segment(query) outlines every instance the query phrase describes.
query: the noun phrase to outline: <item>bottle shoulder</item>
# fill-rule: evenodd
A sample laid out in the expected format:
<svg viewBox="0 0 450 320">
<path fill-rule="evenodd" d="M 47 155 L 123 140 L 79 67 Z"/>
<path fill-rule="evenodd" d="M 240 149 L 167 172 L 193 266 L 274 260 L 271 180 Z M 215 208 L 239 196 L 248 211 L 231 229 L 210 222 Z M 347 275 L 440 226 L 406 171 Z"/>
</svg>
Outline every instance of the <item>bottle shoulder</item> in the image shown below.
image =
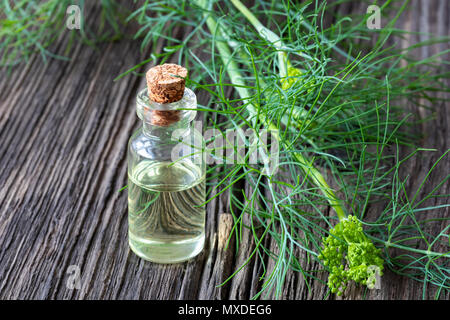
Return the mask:
<svg viewBox="0 0 450 320">
<path fill-rule="evenodd" d="M 206 165 L 203 152 L 191 145 L 192 141 L 191 137 L 196 137 L 201 134 L 193 130 L 186 136 L 182 136 L 181 142 L 176 136 L 164 139 L 153 138 L 144 133 L 142 128 L 133 133 L 129 140 L 128 149 L 128 174 L 130 179 L 136 184 L 149 189 L 155 189 L 168 188 L 172 190 L 183 188 L 193 185 L 204 178 L 206 171 Z"/>
<path fill-rule="evenodd" d="M 155 160 L 164 158 L 164 154 L 168 154 L 170 148 L 164 147 L 159 140 L 153 139 L 147 135 L 143 132 L 142 127 L 132 134 L 129 140 L 128 145 L 128 152 L 131 157 L 135 157 L 143 159 Z"/>
<path fill-rule="evenodd" d="M 128 152 L 131 158 L 154 160 L 161 161 L 173 161 L 182 159 L 186 157 L 193 158 L 203 158 L 202 152 L 204 144 L 201 134 L 195 129 L 190 130 L 183 135 L 174 134 L 163 138 L 164 139 L 149 136 L 141 129 L 139 129 L 130 137 L 128 145 Z"/>
<path fill-rule="evenodd" d="M 129 139 L 129 144 L 136 140 L 143 140 L 148 139 L 144 134 L 142 128 L 143 127 L 139 127 L 136 131 L 133 132 Z"/>
</svg>

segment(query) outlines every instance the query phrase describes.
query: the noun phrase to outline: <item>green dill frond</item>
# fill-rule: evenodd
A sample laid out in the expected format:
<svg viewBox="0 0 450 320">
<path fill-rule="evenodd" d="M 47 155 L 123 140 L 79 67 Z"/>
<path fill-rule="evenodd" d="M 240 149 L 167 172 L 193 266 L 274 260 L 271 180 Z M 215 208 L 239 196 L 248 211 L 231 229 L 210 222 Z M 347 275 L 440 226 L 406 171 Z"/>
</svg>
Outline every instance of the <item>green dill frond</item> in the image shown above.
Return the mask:
<svg viewBox="0 0 450 320">
<path fill-rule="evenodd" d="M 122 20 L 121 10 L 115 0 L 104 0 L 100 1 L 101 12 L 99 29 L 95 32 L 89 29 L 85 22 L 86 18 L 85 1 L 53 0 L 43 1 L 39 0 L 25 1 L 15 1 L 5 0 L 0 2 L 0 67 L 5 66 L 10 67 L 26 61 L 34 54 L 38 53 L 45 62 L 48 58 L 67 59 L 67 57 L 55 54 L 51 49 L 51 45 L 63 34 L 70 34 L 65 53 L 69 50 L 74 36 L 90 44 L 98 41 L 116 39 L 121 33 L 119 26 Z M 66 26 L 67 18 L 66 12 L 70 5 L 78 5 L 80 9 L 80 30 L 75 29 L 71 30 Z M 109 30 L 113 30 L 112 34 Z"/>
<path fill-rule="evenodd" d="M 449 74 L 441 69 L 443 52 L 427 59 L 417 60 L 410 54 L 414 49 L 449 40 L 442 38 L 404 48 L 392 45 L 392 40 L 408 33 L 394 28 L 394 23 L 406 8 L 406 2 L 396 6 L 385 6 L 382 11 L 395 17 L 381 30 L 371 31 L 365 25 L 367 16 L 340 17 L 326 2 L 259 1 L 250 9 L 244 2 L 235 0 L 227 2 L 203 0 L 189 1 L 149 1 L 129 16 L 142 26 L 137 35 L 142 40 L 142 49 L 165 39 L 163 53 L 153 52 L 149 61 L 162 63 L 172 56 L 190 69 L 190 85 L 199 91 L 205 90 L 210 98 L 199 109 L 205 112 L 206 127 L 220 130 L 249 128 L 258 132 L 264 129 L 277 130 L 274 138 L 280 146 L 278 172 L 272 176 L 247 162 L 234 166 L 216 164 L 208 173 L 219 182 L 209 187 L 218 190 L 208 201 L 230 189 L 229 209 L 235 220 L 233 236 L 239 246 L 243 228 L 249 228 L 254 239 L 255 248 L 244 264 L 237 269 L 233 276 L 252 259 L 260 259 L 263 269 L 261 290 L 254 298 L 272 293 L 279 297 L 288 269 L 301 272 L 307 284 L 311 280 L 321 281 L 316 270 L 305 270 L 305 260 L 317 260 L 323 247 L 321 239 L 329 237 L 337 220 L 351 214 L 363 225 L 365 242 L 378 247 L 377 251 L 383 258 L 385 267 L 420 281 L 438 286 L 440 292 L 449 289 L 448 266 L 448 247 L 430 252 L 416 247 L 429 244 L 444 243 L 448 238 L 448 228 L 436 234 L 428 234 L 423 230 L 431 222 L 416 216 L 419 212 L 440 209 L 432 206 L 421 207 L 422 200 L 405 198 L 404 181 L 399 180 L 399 169 L 407 159 L 401 159 L 393 152 L 394 148 L 415 148 L 419 137 L 413 129 L 418 120 L 404 108 L 405 101 L 435 103 L 437 92 L 446 93 L 450 91 L 445 81 Z M 363 221 L 369 207 L 383 202 L 385 210 L 372 222 Z M 372 286 L 373 276 L 367 272 L 351 274 L 354 279 Z M 173 36 L 177 28 L 183 28 L 187 36 L 181 40 Z M 239 189 L 244 180 L 253 191 L 251 195 Z M 277 244 L 277 249 L 265 246 L 267 236 Z M 325 209 L 329 204 L 338 216 L 328 216 Z M 264 262 L 265 255 L 274 260 L 270 268 Z M 243 141 L 249 152 L 251 142 Z M 394 254 L 393 247 L 401 251 L 399 255 Z M 381 268 L 382 263 L 378 260 L 374 263 Z M 331 17 L 332 24 L 323 20 Z"/>
</svg>

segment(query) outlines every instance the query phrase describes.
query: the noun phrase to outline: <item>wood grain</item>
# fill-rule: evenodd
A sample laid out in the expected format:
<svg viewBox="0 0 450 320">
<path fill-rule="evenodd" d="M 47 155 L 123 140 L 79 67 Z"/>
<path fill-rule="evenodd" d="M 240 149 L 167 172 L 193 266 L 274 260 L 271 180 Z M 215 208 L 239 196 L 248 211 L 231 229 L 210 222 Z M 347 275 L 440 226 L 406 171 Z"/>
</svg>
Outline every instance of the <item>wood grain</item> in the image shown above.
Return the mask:
<svg viewBox="0 0 450 320">
<path fill-rule="evenodd" d="M 227 208 L 229 193 L 225 193 L 207 205 L 207 243 L 204 251 L 190 262 L 174 265 L 156 265 L 138 258 L 127 247 L 127 193 L 117 191 L 126 184 L 126 146 L 129 137 L 139 124 L 135 111 L 135 98 L 139 88 L 145 87 L 145 79 L 133 76 L 114 82 L 115 77 L 145 58 L 138 41 L 123 39 L 118 42 L 99 44 L 97 49 L 80 44 L 72 47 L 70 63 L 52 59 L 45 65 L 37 55 L 26 64 L 15 68 L 9 76 L 5 70 L 0 71 L 0 215 L 0 299 L 249 299 L 261 289 L 262 263 L 253 259 L 230 281 L 223 286 L 217 287 L 243 264 L 255 246 L 248 230 L 244 231 L 238 253 L 232 240 L 224 250 L 233 223 Z M 437 157 L 449 148 L 450 113 L 444 100 L 432 120 L 424 123 L 420 129 L 425 135 L 420 144 L 428 148 L 436 148 L 439 152 L 415 159 L 408 171 L 412 176 L 410 189 L 415 190 Z M 449 35 L 449 4 L 447 0 L 420 1 L 414 0 L 409 15 L 399 23 L 409 30 L 430 32 L 437 35 Z M 387 271 L 382 281 L 382 289 L 365 293 L 359 288 L 351 288 L 344 299 L 416 299 L 422 296 L 422 284 Z M 300 273 L 288 272 L 282 299 L 324 299 L 327 289 L 315 280 L 307 288 Z M 79 266 L 81 274 L 80 289 L 70 289 L 70 266 Z M 446 164 L 432 174 L 427 190 L 447 172 L 450 164 L 446 159 Z M 341 13 L 365 9 L 359 4 L 340 6 Z M 95 5 L 87 16 L 88 22 L 93 23 L 99 15 L 99 8 Z M 427 116 L 429 111 L 409 105 L 420 118 Z M 63 52 L 64 38 L 52 48 L 55 53 Z M 409 43 L 425 40 L 425 35 L 410 35 Z M 437 52 L 424 48 L 420 53 L 423 58 Z M 449 199 L 434 199 L 433 205 L 445 204 Z M 305 262 L 304 268 L 315 269 L 318 264 Z M 449 216 L 448 207 L 437 214 Z M 273 268 L 273 262 L 266 260 L 267 268 Z M 434 298 L 431 288 L 425 298 Z M 443 192 L 450 193 L 450 186 L 444 186 Z M 276 249 L 274 244 L 266 241 L 265 245 Z M 242 185 L 247 192 L 251 191 L 250 185 Z M 450 299 L 448 294 L 440 298 Z M 442 46 L 433 50 L 447 49 Z"/>
</svg>

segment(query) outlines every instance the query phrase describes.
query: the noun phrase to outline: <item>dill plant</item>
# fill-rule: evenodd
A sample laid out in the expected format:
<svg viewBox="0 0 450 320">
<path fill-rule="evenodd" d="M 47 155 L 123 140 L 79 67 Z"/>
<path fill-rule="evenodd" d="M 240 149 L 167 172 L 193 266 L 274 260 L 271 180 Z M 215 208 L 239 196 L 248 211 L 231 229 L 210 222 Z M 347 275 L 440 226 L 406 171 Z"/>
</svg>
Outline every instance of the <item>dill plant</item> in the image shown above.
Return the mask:
<svg viewBox="0 0 450 320">
<path fill-rule="evenodd" d="M 364 16 L 338 17 L 333 14 L 334 3 L 259 0 L 253 8 L 238 0 L 224 1 L 189 0 L 141 1 L 126 22 L 135 21 L 141 26 L 134 38 L 142 40 L 142 50 L 164 41 L 162 52 L 152 52 L 149 58 L 118 77 L 137 72 L 140 67 L 151 62 L 163 62 L 174 57 L 191 71 L 190 85 L 209 94 L 209 99 L 199 109 L 205 113 L 205 125 L 223 132 L 229 129 L 253 128 L 256 133 L 263 129 L 272 129 L 280 146 L 279 172 L 275 175 L 268 175 L 257 167 L 246 163 L 234 165 L 216 164 L 208 170 L 209 186 L 210 200 L 230 190 L 229 209 L 234 218 L 233 236 L 239 246 L 244 228 L 250 229 L 256 247 L 245 261 L 225 283 L 253 259 L 260 259 L 263 267 L 261 290 L 253 298 L 272 291 L 279 297 L 288 269 L 301 272 L 308 287 L 311 280 L 321 281 L 318 270 L 307 270 L 298 250 L 305 251 L 307 260 L 317 260 L 330 274 L 328 282 L 331 292 L 342 294 L 350 280 L 372 287 L 374 275 L 370 265 L 378 266 L 422 282 L 424 298 L 429 284 L 435 286 L 435 298 L 450 291 L 450 265 L 449 224 L 438 230 L 432 228 L 436 222 L 443 226 L 449 217 L 427 218 L 426 214 L 438 210 L 444 211 L 448 205 L 432 206 L 430 200 L 448 195 L 438 193 L 448 182 L 448 174 L 420 200 L 418 196 L 435 168 L 448 158 L 448 150 L 435 162 L 414 194 L 410 195 L 407 189 L 408 178 L 401 177 L 401 167 L 418 154 L 432 150 L 414 147 L 417 137 L 411 129 L 414 119 L 404 110 L 405 101 L 423 105 L 423 101 L 432 104 L 439 101 L 438 93 L 448 93 L 449 89 L 445 82 L 450 73 L 443 68 L 449 62 L 440 60 L 449 50 L 422 60 L 411 58 L 411 51 L 426 45 L 449 41 L 448 38 L 434 39 L 401 49 L 390 41 L 407 33 L 394 27 L 395 22 L 407 6 L 408 0 L 396 8 L 390 0 L 381 7 L 384 13 L 392 6 L 396 10 L 390 23 L 378 32 L 366 29 Z M 56 57 L 48 48 L 61 34 L 69 1 L 5 1 L 0 2 L 0 66 L 11 66 L 24 61 L 37 51 L 43 58 Z M 115 1 L 103 0 L 101 4 L 103 26 L 108 22 L 117 37 L 119 33 L 120 14 Z M 107 36 L 98 38 L 93 32 L 82 28 L 83 39 L 90 44 L 100 39 L 115 39 Z M 189 31 L 184 39 L 177 39 L 173 33 L 178 27 Z M 267 236 L 278 245 L 276 251 L 265 245 Z M 254 192 L 247 194 L 240 187 L 245 180 Z M 323 18 L 334 16 L 334 23 L 327 28 Z M 265 255 L 274 261 L 272 270 L 265 264 Z M 380 204 L 382 209 L 374 215 L 369 208 Z M 400 148 L 413 150 L 400 158 Z M 378 40 L 371 46 L 366 45 L 375 35 Z M 246 148 L 250 150 L 250 142 L 245 140 Z"/>
<path fill-rule="evenodd" d="M 0 66 L 6 66 L 10 67 L 28 60 L 33 54 L 38 53 L 45 62 L 49 58 L 67 59 L 67 57 L 55 54 L 48 48 L 64 33 L 70 33 L 65 52 L 69 51 L 73 42 L 77 38 L 77 34 L 81 34 L 80 39 L 90 45 L 100 41 L 117 39 L 121 34 L 120 27 L 122 19 L 121 8 L 115 0 L 101 0 L 100 5 L 101 10 L 99 29 L 95 32 L 85 25 L 85 1 L 55 0 L 21 0 L 17 1 L 3 0 L 0 3 Z M 71 5 L 78 5 L 81 10 L 81 30 L 69 30 L 66 26 L 66 10 Z"/>
<path fill-rule="evenodd" d="M 289 1 L 259 1 L 251 10 L 239 0 L 225 2 L 204 0 L 188 1 L 168 1 L 147 1 L 129 17 L 142 25 L 136 38 L 143 37 L 142 48 L 164 39 L 164 49 L 123 74 L 119 78 L 150 62 L 163 62 L 174 56 L 191 71 L 190 85 L 209 93 L 210 99 L 199 109 L 206 113 L 206 125 L 224 132 L 228 129 L 252 128 L 257 132 L 268 128 L 274 131 L 280 146 L 279 172 L 275 175 L 268 175 L 256 167 L 247 163 L 234 165 L 218 164 L 209 169 L 209 180 L 218 182 L 209 184 L 210 201 L 228 190 L 230 194 L 229 209 L 234 218 L 233 235 L 239 247 L 243 228 L 249 228 L 256 246 L 244 264 L 227 279 L 225 284 L 252 259 L 260 258 L 263 268 L 261 290 L 253 298 L 272 291 L 279 297 L 288 269 L 301 272 L 308 287 L 311 280 L 321 281 L 317 270 L 305 270 L 297 249 L 304 250 L 307 258 L 319 261 L 330 272 L 329 285 L 332 292 L 342 294 L 349 280 L 373 287 L 373 272 L 366 268 L 372 265 L 386 268 L 424 283 L 424 296 L 429 283 L 436 287 L 436 297 L 450 290 L 448 225 L 434 234 L 425 231 L 436 221 L 444 224 L 448 217 L 428 219 L 423 214 L 437 210 L 445 210 L 447 205 L 425 206 L 428 200 L 449 195 L 438 195 L 440 188 L 448 182 L 449 176 L 444 177 L 423 199 L 416 199 L 428 177 L 441 160 L 447 157 L 447 151 L 435 163 L 414 196 L 410 198 L 406 189 L 407 178 L 399 178 L 401 166 L 418 153 L 434 151 L 415 147 L 414 120 L 404 109 L 405 101 L 434 103 L 440 99 L 429 93 L 450 92 L 445 80 L 449 74 L 438 66 L 449 63 L 439 60 L 448 50 L 422 60 L 414 60 L 409 53 L 414 49 L 449 39 L 436 39 L 401 49 L 389 42 L 392 37 L 402 35 L 403 31 L 394 28 L 394 23 L 407 6 L 408 1 L 403 2 L 388 25 L 376 33 L 378 41 L 370 47 L 363 43 L 375 34 L 365 27 L 365 16 L 336 18 L 331 27 L 324 27 L 324 16 L 333 16 L 333 5 L 327 7 L 325 2 L 310 1 L 299 4 Z M 382 203 L 384 210 L 366 220 L 368 208 Z M 189 31 L 183 40 L 172 37 L 173 28 L 183 28 Z M 266 236 L 277 243 L 276 252 L 264 245 Z M 239 188 L 244 179 L 253 191 L 250 195 Z M 275 261 L 272 270 L 268 270 L 263 256 L 268 256 Z M 399 154 L 399 148 L 414 150 L 402 159 Z M 332 207 L 336 215 L 327 213 L 327 205 Z M 382 8 L 388 10 L 389 0 Z"/>
</svg>

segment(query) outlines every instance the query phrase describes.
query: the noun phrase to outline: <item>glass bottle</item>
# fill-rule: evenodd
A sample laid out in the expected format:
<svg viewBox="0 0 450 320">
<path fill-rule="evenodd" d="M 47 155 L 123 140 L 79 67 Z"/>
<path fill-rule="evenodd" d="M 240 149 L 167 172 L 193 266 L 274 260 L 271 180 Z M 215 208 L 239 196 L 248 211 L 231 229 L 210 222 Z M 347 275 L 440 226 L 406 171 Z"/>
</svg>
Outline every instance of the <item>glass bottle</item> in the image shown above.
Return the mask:
<svg viewBox="0 0 450 320">
<path fill-rule="evenodd" d="M 205 240 L 205 179 L 206 165 L 202 135 L 193 127 L 193 121 L 196 115 L 196 97 L 193 91 L 183 86 L 184 92 L 181 100 L 170 103 L 158 103 L 150 100 L 147 89 L 141 90 L 137 96 L 137 114 L 143 123 L 142 127 L 133 134 L 129 141 L 128 150 L 128 204 L 129 246 L 140 258 L 159 263 L 174 263 L 184 261 L 197 255 L 203 248 Z"/>
</svg>

